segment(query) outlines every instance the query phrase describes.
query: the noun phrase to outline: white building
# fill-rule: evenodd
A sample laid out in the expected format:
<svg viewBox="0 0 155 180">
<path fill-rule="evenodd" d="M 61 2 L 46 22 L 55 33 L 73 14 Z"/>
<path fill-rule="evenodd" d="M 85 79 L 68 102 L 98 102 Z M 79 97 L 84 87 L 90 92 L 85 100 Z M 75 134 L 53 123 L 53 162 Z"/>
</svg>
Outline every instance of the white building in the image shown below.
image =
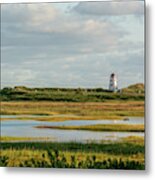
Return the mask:
<svg viewBox="0 0 155 180">
<path fill-rule="evenodd" d="M 115 74 L 113 72 L 110 76 L 109 90 L 115 92 L 118 90 L 117 83 L 117 78 Z"/>
</svg>

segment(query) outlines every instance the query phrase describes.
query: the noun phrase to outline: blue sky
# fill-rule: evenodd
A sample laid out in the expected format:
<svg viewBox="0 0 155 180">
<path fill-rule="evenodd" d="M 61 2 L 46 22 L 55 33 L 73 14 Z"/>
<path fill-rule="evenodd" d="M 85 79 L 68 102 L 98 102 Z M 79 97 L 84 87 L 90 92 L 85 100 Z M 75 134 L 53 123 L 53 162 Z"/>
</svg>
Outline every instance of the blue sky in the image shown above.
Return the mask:
<svg viewBox="0 0 155 180">
<path fill-rule="evenodd" d="M 141 82 L 144 83 L 144 1 L 128 1 L 120 2 L 96 2 L 62 3 L 49 3 L 27 4 L 2 4 L 1 21 L 1 81 L 1 87 L 22 85 L 32 87 L 99 87 L 108 88 L 110 73 L 115 72 L 118 78 L 118 84 L 120 88 L 132 84 Z"/>
</svg>

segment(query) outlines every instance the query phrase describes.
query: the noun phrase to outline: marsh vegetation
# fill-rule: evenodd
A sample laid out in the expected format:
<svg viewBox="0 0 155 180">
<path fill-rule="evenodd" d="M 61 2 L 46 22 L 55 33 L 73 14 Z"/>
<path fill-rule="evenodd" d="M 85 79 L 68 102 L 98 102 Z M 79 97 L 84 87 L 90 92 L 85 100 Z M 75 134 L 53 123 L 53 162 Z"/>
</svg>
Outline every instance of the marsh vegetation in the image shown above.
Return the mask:
<svg viewBox="0 0 155 180">
<path fill-rule="evenodd" d="M 18 125 L 15 132 L 11 134 L 2 136 L 0 166 L 18 167 L 43 167 L 66 168 L 80 168 L 113 169 L 145 169 L 144 153 L 145 155 L 144 134 L 145 130 L 144 123 L 134 124 L 117 124 L 105 124 L 89 124 L 90 120 L 97 121 L 106 120 L 110 121 L 115 120 L 128 120 L 128 117 L 144 117 L 144 102 L 145 96 L 144 86 L 141 84 L 137 84 L 121 90 L 121 91 L 113 93 L 101 88 L 93 89 L 89 89 L 45 88 L 30 88 L 24 87 L 6 88 L 0 89 L 1 107 L 1 114 L 4 115 L 1 119 L 9 130 L 8 120 L 12 127 L 15 120 Z M 33 132 L 36 131 L 43 132 L 44 136 L 40 137 L 27 137 L 19 135 L 16 137 L 17 128 L 21 128 L 22 133 L 31 131 L 32 126 L 28 125 L 29 120 L 33 121 L 46 123 L 44 125 L 34 125 L 38 128 L 33 128 Z M 95 134 L 96 138 L 101 137 L 95 141 L 76 141 L 65 142 L 67 136 L 65 136 L 66 132 L 71 132 L 85 136 L 87 134 L 92 133 L 90 137 Z M 118 136 L 118 133 L 131 133 L 127 136 L 122 136 L 115 141 L 105 140 L 103 133 L 107 133 L 107 131 L 116 133 L 111 135 Z M 88 120 L 88 123 L 84 125 L 79 124 L 75 126 L 73 122 L 71 125 L 47 125 L 46 122 L 53 123 L 73 121 L 80 121 Z M 64 135 L 64 141 L 59 142 L 52 136 L 51 131 L 57 132 Z M 24 129 L 22 130 L 20 122 L 26 123 Z M 142 133 L 142 136 L 133 136 L 133 133 Z M 47 132 L 50 134 L 50 138 L 45 136 Z M 68 137 L 72 135 L 68 133 Z M 10 118 L 13 115 L 17 116 Z"/>
<path fill-rule="evenodd" d="M 16 102 L 18 101 L 15 101 L 11 102 L 1 102 L 1 114 L 8 115 L 42 115 L 43 117 L 35 117 L 36 120 L 56 121 L 73 120 L 84 120 L 89 119 L 87 120 L 106 119 L 122 119 L 126 117 L 139 116 L 144 116 L 144 102 L 142 101 L 118 101 L 96 102 L 75 103 L 63 102 L 30 102 L 24 101 Z M 58 115 L 62 115 L 62 114 L 66 116 L 55 116 Z M 24 117 L 20 119 L 24 120 Z M 48 117 L 44 117 L 45 115 Z"/>
<path fill-rule="evenodd" d="M 143 139 L 138 139 L 137 143 L 130 141 L 130 142 L 126 140 L 122 142 L 116 143 L 102 143 L 98 144 L 94 143 L 85 144 L 77 143 L 71 142 L 73 143 L 36 143 L 38 142 L 32 143 L 33 142 L 25 143 L 2 143 L 1 148 L 1 159 L 0 166 L 31 167 L 43 167 L 66 168 L 85 168 L 108 169 L 145 169 L 144 162 L 144 144 Z"/>
<path fill-rule="evenodd" d="M 1 101 L 43 101 L 72 102 L 103 102 L 107 100 L 144 100 L 144 85 L 138 84 L 130 86 L 131 87 L 125 88 L 118 92 L 113 93 L 105 89 L 101 88 L 96 88 L 92 89 L 86 88 L 30 88 L 22 86 L 18 86 L 13 88 L 3 88 L 0 92 L 1 97 Z"/>
<path fill-rule="evenodd" d="M 144 132 L 144 125 L 138 124 L 140 125 L 134 125 L 118 124 L 113 124 L 115 125 L 107 124 L 98 124 L 96 125 L 79 126 L 36 126 L 36 128 L 58 129 L 73 130 L 81 130 L 98 131 L 114 131 L 117 132 L 115 131 L 123 132 L 121 131 L 126 132 Z"/>
</svg>

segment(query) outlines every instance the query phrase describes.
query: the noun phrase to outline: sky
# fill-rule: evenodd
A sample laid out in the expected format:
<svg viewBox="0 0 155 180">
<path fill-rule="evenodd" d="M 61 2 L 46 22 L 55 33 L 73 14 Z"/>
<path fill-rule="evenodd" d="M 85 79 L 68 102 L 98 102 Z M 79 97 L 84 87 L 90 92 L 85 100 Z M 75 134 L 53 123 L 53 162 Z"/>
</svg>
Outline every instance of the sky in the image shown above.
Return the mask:
<svg viewBox="0 0 155 180">
<path fill-rule="evenodd" d="M 27 86 L 28 87 L 67 87 L 98 88 L 96 87 L 108 88 L 110 75 L 113 71 L 117 75 L 119 88 L 125 87 L 137 83 L 144 83 L 144 1 L 137 1 L 134 0 L 130 1 L 100 2 L 84 2 L 62 3 L 46 3 L 18 4 L 3 4 L 1 7 L 1 87 Z"/>
</svg>

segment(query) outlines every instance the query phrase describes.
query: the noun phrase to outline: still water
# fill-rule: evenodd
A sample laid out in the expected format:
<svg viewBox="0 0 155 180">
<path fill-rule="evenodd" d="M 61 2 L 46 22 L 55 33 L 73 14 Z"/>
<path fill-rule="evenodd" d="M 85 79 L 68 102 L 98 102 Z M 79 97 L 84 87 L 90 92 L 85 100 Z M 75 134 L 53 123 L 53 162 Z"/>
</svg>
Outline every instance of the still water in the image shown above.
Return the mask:
<svg viewBox="0 0 155 180">
<path fill-rule="evenodd" d="M 3 114 L 2 118 L 6 118 L 11 120 L 9 120 L 1 121 L 1 136 L 5 136 L 26 137 L 46 137 L 51 138 L 51 141 L 64 142 L 74 141 L 79 142 L 91 141 L 112 140 L 114 141 L 119 139 L 120 138 L 130 136 L 144 136 L 144 133 L 136 132 L 100 132 L 81 130 L 68 130 L 48 129 L 39 129 L 34 127 L 37 126 L 43 126 L 41 125 L 48 126 L 62 126 L 75 125 L 73 126 L 80 125 L 85 125 L 106 124 L 144 124 L 144 118 L 142 117 L 139 118 L 135 117 L 130 117 L 128 121 L 120 120 L 72 120 L 60 122 L 56 122 L 40 121 L 31 120 L 31 117 L 35 117 L 33 116 L 29 116 L 29 120 L 20 120 L 14 119 L 19 117 L 19 116 L 4 116 Z M 20 115 L 21 118 L 22 116 Z"/>
</svg>

